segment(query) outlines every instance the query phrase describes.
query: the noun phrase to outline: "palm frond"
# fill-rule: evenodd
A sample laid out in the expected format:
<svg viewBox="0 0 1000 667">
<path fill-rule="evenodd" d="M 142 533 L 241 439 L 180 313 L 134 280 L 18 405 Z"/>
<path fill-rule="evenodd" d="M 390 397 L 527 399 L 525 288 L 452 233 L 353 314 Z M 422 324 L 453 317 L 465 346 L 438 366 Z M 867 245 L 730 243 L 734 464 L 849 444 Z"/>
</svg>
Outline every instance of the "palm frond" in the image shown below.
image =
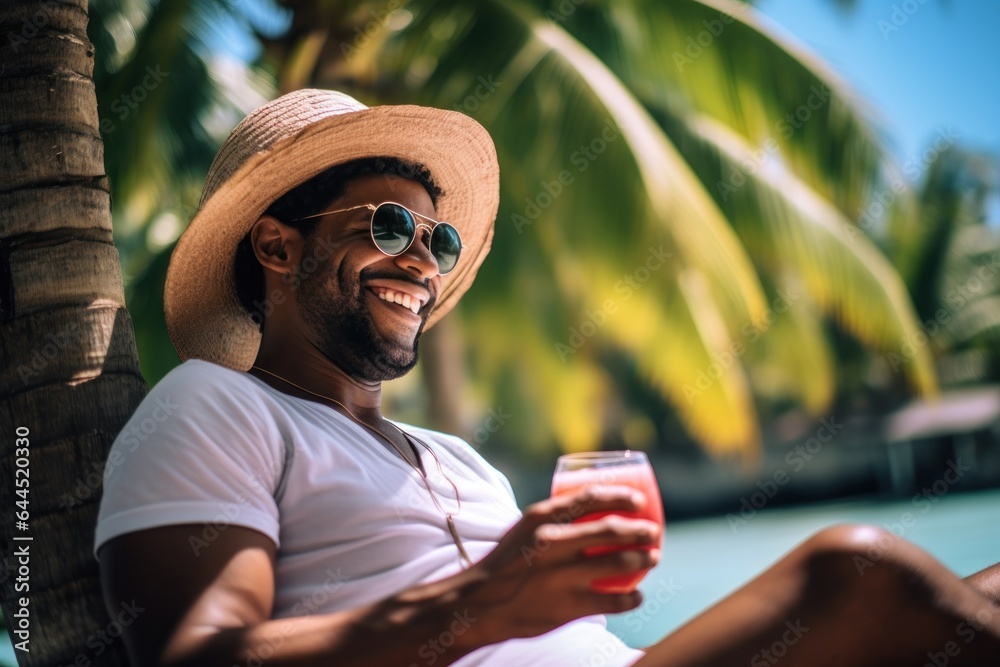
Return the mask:
<svg viewBox="0 0 1000 667">
<path fill-rule="evenodd" d="M 761 147 L 769 140 L 777 143 L 789 168 L 853 222 L 885 175 L 886 151 L 874 124 L 875 112 L 820 59 L 788 37 L 747 4 L 730 0 L 680 0 L 666 4 L 634 1 L 602 5 L 594 10 L 599 13 L 580 34 L 585 44 L 591 47 L 590 35 L 604 27 L 597 53 L 635 94 L 660 106 L 666 104 L 687 106 L 727 126 L 753 146 Z M 577 12 L 569 20 L 585 20 L 587 12 Z"/>
<path fill-rule="evenodd" d="M 742 341 L 748 349 L 746 360 L 755 393 L 774 401 L 781 400 L 792 401 L 802 406 L 808 414 L 818 418 L 829 409 L 833 402 L 836 385 L 836 365 L 833 352 L 824 327 L 824 319 L 805 297 L 791 302 L 776 298 L 768 317 L 770 324 L 765 332 L 751 326 L 744 331 Z"/>
<path fill-rule="evenodd" d="M 760 269 L 780 279 L 782 272 L 796 276 L 812 301 L 868 347 L 885 352 L 898 349 L 917 334 L 919 326 L 909 294 L 897 272 L 870 239 L 829 202 L 781 163 L 781 153 L 756 152 L 732 131 L 708 117 L 690 112 L 671 116 L 665 109 L 660 121 L 707 185 L 715 183 L 714 196 Z M 929 350 L 921 348 L 907 366 L 914 386 L 922 393 L 933 394 L 937 389 Z"/>
</svg>

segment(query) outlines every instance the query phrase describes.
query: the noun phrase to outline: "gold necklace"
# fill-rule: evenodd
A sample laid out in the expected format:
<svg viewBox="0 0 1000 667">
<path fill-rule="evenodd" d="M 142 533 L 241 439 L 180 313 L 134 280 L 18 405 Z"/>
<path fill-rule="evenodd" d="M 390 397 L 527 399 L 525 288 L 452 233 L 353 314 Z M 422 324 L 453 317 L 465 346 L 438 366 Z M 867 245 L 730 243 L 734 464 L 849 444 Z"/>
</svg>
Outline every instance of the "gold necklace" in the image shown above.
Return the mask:
<svg viewBox="0 0 1000 667">
<path fill-rule="evenodd" d="M 306 388 L 268 370 L 255 365 L 250 368 L 257 370 L 315 397 L 321 398 L 340 407 L 348 418 L 364 428 L 379 435 L 402 457 L 405 462 L 417 472 L 437 509 L 445 515 L 447 527 L 459 552 L 467 567 L 472 566 L 472 561 L 465 549 L 457 530 L 452 513 L 446 511 L 440 503 L 430 484 L 426 473 L 422 467 L 414 464 L 392 440 L 373 426 L 364 422 L 354 415 L 342 402 Z M 385 419 L 388 424 L 392 425 L 411 446 L 419 461 L 419 453 L 413 444 L 414 440 L 424 447 L 434 460 L 437 468 L 442 476 L 454 489 L 459 511 L 461 511 L 461 502 L 457 486 L 444 472 L 440 462 L 430 446 L 414 436 L 409 435 L 394 423 Z"/>
</svg>

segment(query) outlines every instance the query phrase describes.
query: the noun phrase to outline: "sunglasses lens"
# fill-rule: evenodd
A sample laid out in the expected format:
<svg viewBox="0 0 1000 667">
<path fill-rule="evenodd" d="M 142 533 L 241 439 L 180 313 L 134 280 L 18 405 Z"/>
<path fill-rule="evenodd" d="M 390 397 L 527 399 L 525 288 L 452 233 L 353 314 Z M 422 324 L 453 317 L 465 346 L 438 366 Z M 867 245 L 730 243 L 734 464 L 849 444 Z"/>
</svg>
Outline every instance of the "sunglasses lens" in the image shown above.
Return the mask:
<svg viewBox="0 0 1000 667">
<path fill-rule="evenodd" d="M 441 222 L 434 228 L 431 238 L 431 245 L 432 253 L 437 261 L 440 274 L 446 274 L 453 270 L 458 261 L 462 246 L 460 237 L 456 228 L 449 224 Z"/>
<path fill-rule="evenodd" d="M 398 255 L 406 249 L 414 238 L 415 230 L 415 222 L 413 216 L 403 207 L 393 204 L 382 204 L 374 211 L 372 219 L 372 234 L 375 242 L 379 249 L 389 255 Z"/>
</svg>

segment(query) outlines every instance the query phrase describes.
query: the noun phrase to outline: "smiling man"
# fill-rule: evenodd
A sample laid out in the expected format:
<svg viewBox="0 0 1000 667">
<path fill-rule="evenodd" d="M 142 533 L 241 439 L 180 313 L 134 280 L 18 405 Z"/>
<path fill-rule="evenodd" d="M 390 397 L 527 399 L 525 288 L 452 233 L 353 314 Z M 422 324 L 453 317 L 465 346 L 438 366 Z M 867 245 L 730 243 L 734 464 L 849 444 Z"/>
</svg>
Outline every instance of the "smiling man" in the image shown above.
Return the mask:
<svg viewBox="0 0 1000 667">
<path fill-rule="evenodd" d="M 366 107 L 340 93 L 303 89 L 256 110 L 233 131 L 211 167 L 199 210 L 171 258 L 164 298 L 168 327 L 184 363 L 155 386 L 116 442 L 109 460 L 95 543 L 108 609 L 142 609 L 122 632 L 132 664 L 145 666 L 294 665 L 454 665 L 491 667 L 606 665 L 743 665 L 781 655 L 784 665 L 902 665 L 955 641 L 960 623 L 970 637 L 949 664 L 983 664 L 1000 646 L 1000 611 L 984 593 L 997 590 L 995 570 L 965 583 L 913 546 L 871 527 L 838 527 L 820 532 L 741 590 L 644 653 L 625 646 L 606 629 L 604 615 L 636 608 L 642 595 L 596 592 L 590 581 L 649 568 L 660 557 L 656 548 L 587 555 L 593 546 L 656 547 L 656 525 L 611 515 L 590 523 L 566 523 L 567 517 L 638 509 L 646 500 L 628 488 L 589 489 L 518 510 L 506 479 L 459 438 L 386 419 L 381 410 L 381 382 L 402 376 L 416 364 L 420 334 L 456 305 L 488 252 L 499 200 L 499 174 L 493 143 L 483 128 L 461 113 L 410 106 Z M 167 401 L 173 408 L 137 448 L 126 435 Z M 874 561 L 859 572 L 856 558 Z"/>
</svg>

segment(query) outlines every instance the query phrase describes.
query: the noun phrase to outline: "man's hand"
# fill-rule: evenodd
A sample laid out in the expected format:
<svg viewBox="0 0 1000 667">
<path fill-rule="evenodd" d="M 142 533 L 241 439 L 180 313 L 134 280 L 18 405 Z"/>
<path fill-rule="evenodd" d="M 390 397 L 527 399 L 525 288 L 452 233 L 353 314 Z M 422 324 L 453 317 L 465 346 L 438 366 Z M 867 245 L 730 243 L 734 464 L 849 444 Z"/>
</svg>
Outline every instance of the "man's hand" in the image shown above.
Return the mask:
<svg viewBox="0 0 1000 667">
<path fill-rule="evenodd" d="M 467 571 L 455 576 L 470 583 L 463 587 L 461 605 L 480 620 L 469 638 L 479 645 L 490 644 L 512 638 L 537 636 L 577 618 L 593 614 L 625 612 L 641 604 L 641 593 L 616 594 L 595 592 L 590 584 L 594 579 L 630 573 L 653 567 L 659 560 L 660 527 L 653 522 L 610 515 L 592 522 L 572 523 L 574 519 L 597 512 L 636 512 L 645 503 L 644 496 L 627 486 L 590 487 L 585 490 L 544 500 L 527 508 L 522 519 L 504 536 L 494 551 Z M 653 546 L 647 550 L 632 550 L 589 556 L 583 551 L 594 546 Z"/>
<path fill-rule="evenodd" d="M 240 663 L 267 646 L 271 666 L 408 664 L 427 640 L 451 626 L 456 610 L 478 620 L 437 663 L 445 666 L 479 647 L 512 638 L 538 635 L 585 615 L 626 611 L 637 606 L 642 599 L 638 592 L 623 595 L 594 592 L 591 580 L 650 568 L 658 561 L 659 551 L 628 551 L 586 557 L 583 550 L 596 546 L 629 545 L 657 546 L 660 530 L 654 522 L 610 516 L 592 522 L 573 524 L 574 519 L 597 512 L 638 510 L 644 501 L 642 495 L 627 487 L 604 487 L 553 498 L 531 506 L 488 556 L 466 571 L 439 581 L 411 588 L 381 602 L 345 612 L 269 621 L 273 605 L 275 544 L 259 532 L 238 526 L 228 526 L 199 558 L 189 548 L 189 537 L 200 532 L 202 525 L 165 526 L 132 533 L 110 540 L 100 551 L 105 600 L 111 610 L 122 600 L 135 600 L 149 610 L 122 631 L 133 664 L 178 667 L 197 667 Z"/>
</svg>

